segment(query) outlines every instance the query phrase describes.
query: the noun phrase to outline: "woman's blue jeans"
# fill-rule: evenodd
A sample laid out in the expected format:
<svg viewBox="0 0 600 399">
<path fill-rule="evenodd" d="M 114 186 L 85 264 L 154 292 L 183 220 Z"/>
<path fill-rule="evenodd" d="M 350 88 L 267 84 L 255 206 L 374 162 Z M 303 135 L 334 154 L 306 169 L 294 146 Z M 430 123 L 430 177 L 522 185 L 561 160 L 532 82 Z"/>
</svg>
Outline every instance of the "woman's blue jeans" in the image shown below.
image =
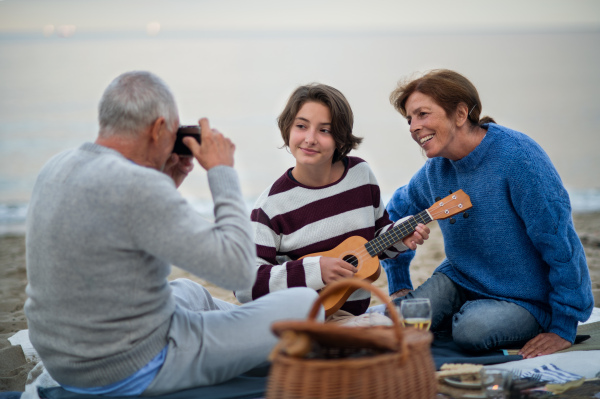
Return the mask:
<svg viewBox="0 0 600 399">
<path fill-rule="evenodd" d="M 415 290 L 403 297 L 393 300 L 398 306 L 403 299 L 414 298 L 430 298 L 432 310 L 432 323 L 431 330 L 434 332 L 446 329 L 451 325 L 453 339 L 462 349 L 470 351 L 484 351 L 496 348 L 504 348 L 519 347 L 540 333 L 542 329 L 534 317 L 526 309 L 512 302 L 492 299 L 481 299 L 469 300 L 467 291 L 455 283 L 442 273 L 434 273 L 430 278 Z"/>
</svg>

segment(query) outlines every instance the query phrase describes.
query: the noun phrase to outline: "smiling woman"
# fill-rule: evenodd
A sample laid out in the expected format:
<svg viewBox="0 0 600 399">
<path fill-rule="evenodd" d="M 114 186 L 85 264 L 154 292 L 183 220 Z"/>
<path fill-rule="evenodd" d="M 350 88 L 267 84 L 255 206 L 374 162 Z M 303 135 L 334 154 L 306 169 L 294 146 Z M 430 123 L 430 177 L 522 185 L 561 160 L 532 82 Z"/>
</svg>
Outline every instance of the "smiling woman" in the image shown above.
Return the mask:
<svg viewBox="0 0 600 399">
<path fill-rule="evenodd" d="M 391 94 L 390 98 L 395 107 L 408 121 L 413 139 L 423 148 L 428 158 L 440 156 L 454 160 L 458 160 L 469 154 L 482 140 L 486 132 L 480 125 L 496 122 L 488 116 L 478 119 L 482 108 L 477 90 L 470 81 L 461 75 L 448 71 L 442 70 L 428 75 L 427 79 L 414 80 L 400 86 Z"/>
<path fill-rule="evenodd" d="M 417 79 L 401 84 L 390 96 L 392 104 L 408 120 L 412 137 L 429 158 L 425 165 L 414 175 L 409 184 L 397 190 L 388 205 L 389 216 L 395 220 L 410 214 L 452 191 L 463 189 L 470 196 L 473 208 L 468 219 L 439 221 L 444 239 L 446 258 L 429 280 L 412 292 L 395 300 L 399 302 L 407 298 L 430 298 L 433 310 L 431 331 L 451 329 L 454 341 L 466 350 L 479 351 L 500 347 L 523 346 L 520 352 L 524 357 L 533 357 L 569 347 L 574 341 L 577 323 L 588 319 L 593 307 L 591 283 L 583 247 L 573 227 L 569 197 L 554 166 L 542 148 L 526 135 L 496 124 L 491 117 L 480 118 L 482 106 L 476 89 L 469 80 L 454 71 L 434 70 Z M 406 274 L 410 256 L 384 262 L 389 281 L 396 281 L 395 274 Z M 389 285 L 390 293 L 404 288 Z"/>
</svg>

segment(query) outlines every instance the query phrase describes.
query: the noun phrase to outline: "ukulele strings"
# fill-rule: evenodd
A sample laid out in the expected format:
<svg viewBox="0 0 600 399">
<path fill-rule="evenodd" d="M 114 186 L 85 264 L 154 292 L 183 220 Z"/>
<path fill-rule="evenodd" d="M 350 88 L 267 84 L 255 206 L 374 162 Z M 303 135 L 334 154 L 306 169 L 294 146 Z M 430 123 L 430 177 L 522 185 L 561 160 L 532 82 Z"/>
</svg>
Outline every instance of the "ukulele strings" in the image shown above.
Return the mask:
<svg viewBox="0 0 600 399">
<path fill-rule="evenodd" d="M 349 263 L 356 267 L 366 259 L 372 258 L 371 257 L 369 253 L 368 253 L 364 247 L 363 247 L 355 253 L 351 253 L 343 256 L 347 256 L 349 255 L 353 257 L 348 263 Z"/>
<path fill-rule="evenodd" d="M 371 241 L 371 247 L 380 253 L 415 231 L 416 227 L 419 223 L 428 224 L 431 220 L 426 211 L 423 211 L 406 220 L 397 226 L 395 226 Z"/>
<path fill-rule="evenodd" d="M 355 253 L 351 253 L 347 254 L 341 256 L 342 258 L 349 255 L 353 257 L 349 263 L 356 267 L 362 262 L 366 259 L 373 258 L 369 253 L 364 246 Z M 446 213 L 446 210 L 450 211 L 456 208 L 461 208 L 461 204 L 450 206 L 451 207 L 446 206 L 444 209 L 440 209 L 433 211 L 429 210 L 429 214 L 431 215 L 433 220 L 437 219 L 441 216 L 443 216 L 446 214 L 450 216 L 460 212 L 457 212 L 450 214 L 450 212 Z M 401 239 L 413 232 L 416 228 L 417 224 L 414 217 L 405 221 L 410 227 L 405 228 L 401 226 L 400 231 L 403 235 Z M 393 241 L 388 239 L 388 237 L 384 237 L 383 239 L 388 246 L 387 248 L 401 240 Z M 448 202 L 449 203 L 456 201 L 456 199 L 453 199 Z"/>
<path fill-rule="evenodd" d="M 353 258 L 349 263 L 356 267 L 360 263 L 373 257 L 368 251 L 365 246 L 363 246 L 354 253 L 343 254 L 339 257 L 343 258 L 349 255 L 353 257 Z M 392 229 L 390 229 L 378 237 L 380 240 L 385 242 L 385 245 L 383 245 L 379 242 L 373 243 L 377 249 L 385 250 L 390 247 L 401 239 L 391 239 L 388 237 L 392 235 L 387 235 L 385 234 L 391 232 Z M 400 232 L 403 234 L 402 237 L 406 236 L 413 232 L 417 225 L 418 224 L 414 217 L 412 217 L 396 227 L 400 227 Z M 394 235 L 398 238 L 397 233 L 391 233 Z M 403 224 L 406 224 L 410 227 L 404 227 Z"/>
</svg>

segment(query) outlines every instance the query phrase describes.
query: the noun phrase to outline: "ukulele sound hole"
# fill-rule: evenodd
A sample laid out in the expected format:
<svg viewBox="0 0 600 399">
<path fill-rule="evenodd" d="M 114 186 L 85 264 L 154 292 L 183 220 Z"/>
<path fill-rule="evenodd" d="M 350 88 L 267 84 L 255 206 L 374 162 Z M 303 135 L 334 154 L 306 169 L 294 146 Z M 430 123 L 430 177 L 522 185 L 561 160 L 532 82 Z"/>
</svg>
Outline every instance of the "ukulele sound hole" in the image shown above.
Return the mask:
<svg viewBox="0 0 600 399">
<path fill-rule="evenodd" d="M 343 260 L 351 264 L 356 267 L 358 264 L 358 259 L 353 255 L 348 255 L 344 257 Z"/>
</svg>

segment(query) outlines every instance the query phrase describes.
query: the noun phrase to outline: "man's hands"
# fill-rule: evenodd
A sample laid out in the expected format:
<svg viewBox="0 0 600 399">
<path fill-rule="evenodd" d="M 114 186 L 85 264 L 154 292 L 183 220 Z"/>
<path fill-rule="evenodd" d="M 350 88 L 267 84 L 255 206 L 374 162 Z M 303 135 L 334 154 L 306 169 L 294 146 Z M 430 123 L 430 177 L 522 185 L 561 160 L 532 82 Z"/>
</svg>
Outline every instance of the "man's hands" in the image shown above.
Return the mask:
<svg viewBox="0 0 600 399">
<path fill-rule="evenodd" d="M 416 228 L 414 233 L 406 237 L 402 241 L 407 247 L 412 250 L 416 250 L 417 245 L 421 245 L 429 238 L 430 228 L 423 224 L 418 224 Z"/>
<path fill-rule="evenodd" d="M 234 161 L 233 155 L 235 150 L 235 146 L 230 139 L 226 138 L 219 132 L 215 129 L 211 129 L 207 118 L 202 118 L 199 122 L 201 129 L 201 146 L 197 141 L 191 137 L 185 137 L 183 140 L 184 144 L 192 151 L 193 156 L 182 156 L 175 154 L 171 154 L 165 165 L 163 172 L 169 176 L 174 180 L 176 187 L 179 187 L 183 181 L 193 169 L 193 157 L 197 160 L 204 169 L 208 170 L 215 166 L 224 165 L 233 167 Z"/>
<path fill-rule="evenodd" d="M 524 359 L 534 358 L 538 356 L 551 354 L 557 351 L 571 347 L 571 343 L 554 333 L 541 333 L 526 343 L 524 347 L 519 351 L 519 355 L 522 355 Z"/>
<path fill-rule="evenodd" d="M 352 277 L 357 272 L 357 268 L 353 266 L 349 263 L 341 259 L 337 258 L 325 257 L 320 257 L 320 264 L 321 274 L 323 282 L 327 285 L 334 281 L 339 280 L 343 278 Z"/>
<path fill-rule="evenodd" d="M 202 167 L 207 171 L 213 167 L 220 165 L 224 165 L 233 167 L 234 163 L 234 159 L 235 145 L 227 138 L 223 136 L 220 132 L 215 129 L 211 129 L 207 118 L 202 118 L 199 122 L 201 130 L 201 144 L 198 144 L 196 140 L 190 137 L 185 137 L 183 140 L 184 144 L 189 147 L 193 155 Z"/>
<path fill-rule="evenodd" d="M 186 156 L 180 156 L 176 154 L 171 154 L 164 167 L 163 172 L 169 176 L 174 180 L 176 187 L 179 187 L 183 181 L 187 176 L 193 169 L 192 157 Z"/>
</svg>

